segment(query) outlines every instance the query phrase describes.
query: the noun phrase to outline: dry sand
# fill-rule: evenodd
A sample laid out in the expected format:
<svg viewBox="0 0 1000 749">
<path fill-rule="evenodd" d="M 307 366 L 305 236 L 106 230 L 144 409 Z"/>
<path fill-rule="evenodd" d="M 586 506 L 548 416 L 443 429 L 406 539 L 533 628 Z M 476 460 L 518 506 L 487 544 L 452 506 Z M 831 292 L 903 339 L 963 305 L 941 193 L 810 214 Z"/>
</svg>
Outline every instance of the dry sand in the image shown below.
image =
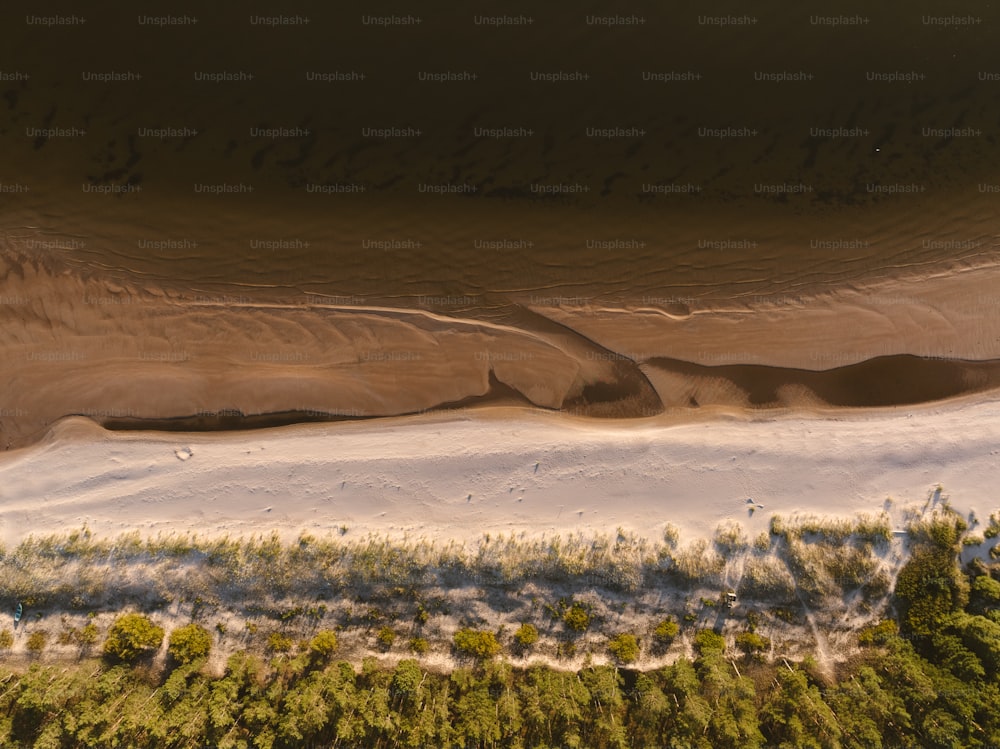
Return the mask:
<svg viewBox="0 0 1000 749">
<path fill-rule="evenodd" d="M 602 422 L 511 408 L 485 409 L 460 415 L 427 415 L 366 422 L 314 425 L 218 434 L 109 433 L 82 417 L 64 421 L 39 445 L 5 454 L 0 461 L 0 523 L 7 543 L 31 533 L 55 532 L 84 525 L 103 535 L 128 530 L 239 534 L 277 529 L 290 536 L 303 529 L 320 532 L 346 526 L 352 537 L 369 532 L 466 539 L 488 532 L 556 533 L 606 531 L 621 526 L 655 538 L 669 521 L 688 533 L 707 537 L 723 518 L 740 519 L 752 534 L 766 529 L 767 515 L 797 511 L 839 515 L 881 511 L 888 497 L 909 503 L 923 499 L 940 482 L 955 499 L 955 507 L 983 518 L 997 508 L 992 489 L 1000 479 L 1000 425 L 996 397 L 908 409 L 755 419 L 720 413 L 699 423 L 673 426 L 647 421 Z M 751 516 L 745 502 L 750 497 L 765 507 Z"/>
</svg>

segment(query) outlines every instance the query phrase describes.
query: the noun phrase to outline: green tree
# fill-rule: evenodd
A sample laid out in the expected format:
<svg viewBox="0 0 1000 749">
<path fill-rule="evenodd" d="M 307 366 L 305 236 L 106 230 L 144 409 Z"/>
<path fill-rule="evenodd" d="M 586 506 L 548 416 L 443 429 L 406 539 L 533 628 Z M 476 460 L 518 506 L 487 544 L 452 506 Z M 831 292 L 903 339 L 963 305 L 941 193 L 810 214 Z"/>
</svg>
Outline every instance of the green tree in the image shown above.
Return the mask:
<svg viewBox="0 0 1000 749">
<path fill-rule="evenodd" d="M 817 687 L 809 682 L 804 672 L 799 669 L 790 670 L 780 669 L 777 675 L 779 686 L 770 694 L 760 712 L 762 728 L 770 743 L 776 746 L 800 749 L 824 749 L 838 746 L 842 733 L 835 715 L 826 703 Z"/>
<path fill-rule="evenodd" d="M 837 718 L 842 731 L 841 741 L 846 749 L 879 749 L 884 746 L 905 746 L 903 736 L 910 727 L 910 717 L 901 698 L 891 691 L 893 685 L 885 683 L 870 666 L 863 666 L 857 673 L 842 681 L 828 692 L 827 702 Z"/>
<path fill-rule="evenodd" d="M 647 672 L 639 672 L 636 677 L 635 686 L 631 693 L 632 704 L 629 710 L 629 724 L 628 731 L 634 746 L 646 747 L 661 744 L 668 727 L 674 703 L 665 693 L 662 688 L 662 672 L 655 674 Z"/>
<path fill-rule="evenodd" d="M 423 674 L 416 660 L 410 659 L 403 659 L 397 665 L 393 673 L 392 686 L 396 693 L 411 698 L 417 694 L 417 690 L 423 679 Z"/>
<path fill-rule="evenodd" d="M 132 660 L 159 647 L 164 637 L 164 630 L 155 624 L 147 617 L 138 613 L 120 615 L 111 626 L 104 644 L 104 653 L 110 657 L 122 660 Z"/>
<path fill-rule="evenodd" d="M 523 742 L 525 746 L 556 746 L 579 747 L 584 746 L 581 735 L 585 712 L 589 706 L 591 695 L 578 674 L 553 671 L 540 666 L 530 667 L 518 689 L 523 722 Z"/>
<path fill-rule="evenodd" d="M 931 637 L 931 645 L 934 655 L 934 660 L 943 666 L 960 679 L 967 681 L 981 680 L 986 674 L 982 664 L 975 654 L 967 648 L 960 637 L 942 632 L 935 632 Z"/>
<path fill-rule="evenodd" d="M 498 706 L 490 691 L 490 685 L 488 679 L 480 679 L 466 669 L 459 669 L 452 673 L 452 680 L 457 689 L 454 707 L 456 733 L 460 746 L 496 746 L 502 737 L 503 733 L 499 718 Z"/>
<path fill-rule="evenodd" d="M 707 717 L 705 736 L 712 746 L 726 746 L 757 747 L 765 743 L 759 729 L 755 689 L 752 681 L 745 677 L 739 677 L 724 656 L 724 640 L 714 632 L 706 630 L 700 634 L 699 656 L 695 663 L 702 698 L 714 707 Z"/>
<path fill-rule="evenodd" d="M 173 659 L 182 664 L 190 663 L 207 656 L 211 648 L 212 638 L 209 632 L 203 627 L 195 623 L 190 623 L 172 630 L 169 639 L 168 652 Z"/>
<path fill-rule="evenodd" d="M 626 706 L 621 688 L 623 680 L 617 668 L 610 666 L 600 666 L 592 668 L 584 668 L 579 675 L 591 696 L 590 720 L 585 722 L 587 743 L 594 746 L 627 748 L 629 744 L 625 729 L 625 716 Z"/>
<path fill-rule="evenodd" d="M 1000 608 L 1000 583 L 987 574 L 983 574 L 974 578 L 970 587 L 970 599 L 969 612 L 977 614 L 985 614 L 991 609 L 995 610 Z"/>
<path fill-rule="evenodd" d="M 961 639 L 963 643 L 980 661 L 985 672 L 990 674 L 994 680 L 1000 681 L 1000 624 L 984 617 L 960 613 L 952 619 L 952 628 Z"/>
</svg>

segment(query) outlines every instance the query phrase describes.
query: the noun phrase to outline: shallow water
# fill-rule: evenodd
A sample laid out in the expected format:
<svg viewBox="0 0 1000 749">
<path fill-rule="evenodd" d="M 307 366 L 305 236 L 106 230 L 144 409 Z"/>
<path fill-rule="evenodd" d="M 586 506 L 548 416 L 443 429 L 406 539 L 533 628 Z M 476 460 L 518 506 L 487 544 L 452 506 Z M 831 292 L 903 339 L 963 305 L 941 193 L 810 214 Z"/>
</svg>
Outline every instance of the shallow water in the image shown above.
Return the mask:
<svg viewBox="0 0 1000 749">
<path fill-rule="evenodd" d="M 276 13 L 244 5 L 171 8 L 166 26 L 108 1 L 68 14 L 13 8 L 0 63 L 0 228 L 4 262 L 34 264 L 51 280 L 67 270 L 82 286 L 0 287 L 9 332 L 10 356 L 60 356 L 84 347 L 88 361 L 127 352 L 114 387 L 88 381 L 90 400 L 67 412 L 111 412 L 137 372 L 217 378 L 199 321 L 173 325 L 160 335 L 191 359 L 146 361 L 141 336 L 85 297 L 73 308 L 52 289 L 82 289 L 107 301 L 134 293 L 178 303 L 229 308 L 224 328 L 241 356 L 262 340 L 277 359 L 259 363 L 262 371 L 297 354 L 281 316 L 245 312 L 263 302 L 347 308 L 423 310 L 505 326 L 502 339 L 481 331 L 453 393 L 438 404 L 470 404 L 499 395 L 483 384 L 507 364 L 508 396 L 594 415 L 650 414 L 661 407 L 635 361 L 612 344 L 598 345 L 550 309 L 652 307 L 682 318 L 704 310 L 769 308 L 903 277 L 923 279 L 998 260 L 999 161 L 995 11 L 975 9 L 979 22 L 957 25 L 929 3 L 847 11 L 770 1 L 753 10 L 688 2 L 611 11 L 594 2 L 548 4 L 527 19 L 515 12 L 432 3 L 419 10 L 304 4 L 274 26 L 260 21 Z M 865 395 L 874 383 L 906 371 L 908 402 L 969 392 L 964 365 L 895 364 L 800 381 L 784 370 L 685 373 L 685 385 L 658 398 L 668 406 L 705 396 L 704 377 L 733 376 L 720 404 L 795 403 L 773 389 L 830 405 L 873 406 L 897 401 Z M 146 419 L 185 419 L 237 409 L 241 419 L 312 409 L 287 383 L 259 409 L 225 403 L 223 388 L 205 402 L 158 402 Z M 406 409 L 433 407 L 432 387 L 458 356 L 456 347 L 430 365 L 409 361 L 378 387 L 421 390 Z M 28 369 L 57 381 L 84 373 L 74 362 L 54 359 L 32 369 L 9 365 L 1 414 L 20 412 Z M 364 344 L 391 351 L 423 346 L 429 335 L 447 337 L 450 321 Z M 559 376 L 522 360 L 524 341 L 542 339 L 559 350 Z M 962 344 L 992 360 L 995 302 L 986 301 L 981 345 Z M 669 334 L 647 345 L 623 334 L 631 349 L 671 357 Z M 343 334 L 318 314 L 302 341 Z M 733 327 L 724 346 L 747 354 L 735 366 L 759 362 Z M 36 413 L 20 433 L 36 435 L 61 414 Z M 341 366 L 354 354 L 345 347 L 310 351 Z M 822 361 L 853 361 L 843 335 Z M 372 376 L 363 366 L 345 379 L 369 387 Z M 926 348 L 951 359 L 938 331 Z M 334 399 L 325 408 L 343 412 L 357 405 Z M 916 299 L 913 319 L 928 312 Z"/>
<path fill-rule="evenodd" d="M 188 290 L 276 289 L 285 297 L 313 294 L 487 315 L 523 295 L 578 297 L 589 301 L 698 300 L 705 305 L 737 297 L 794 292 L 996 256 L 996 187 L 996 81 L 979 79 L 991 71 L 992 22 L 949 30 L 925 23 L 931 5 L 862 12 L 868 23 L 830 28 L 818 7 L 760 3 L 754 15 L 690 3 L 635 6 L 643 23 L 610 27 L 593 22 L 611 15 L 597 3 L 550 5 L 527 25 L 496 28 L 476 22 L 487 11 L 436 4 L 422 8 L 422 23 L 383 28 L 360 9 L 303 6 L 309 24 L 270 27 L 250 21 L 260 9 L 172 10 L 173 17 L 198 17 L 198 24 L 157 27 L 107 2 L 88 4 L 87 25 L 52 28 L 27 23 L 10 43 L 8 65 L 32 78 L 4 83 L 3 181 L 32 188 L 6 202 L 3 223 L 9 243 L 39 254 L 55 253 L 77 268 L 124 271 Z M 584 72 L 590 79 L 553 84 L 531 79 L 534 73 Z M 420 79 L 421 73 L 474 72 L 478 79 L 438 83 Z M 376 139 L 363 133 L 388 127 L 420 129 L 420 136 Z M 85 137 L 28 137 L 29 129 L 80 128 Z M 217 71 L 254 75 L 253 80 L 212 83 L 195 78 Z M 868 79 L 887 72 L 920 72 L 924 80 L 885 82 Z M 364 72 L 365 80 L 320 82 L 310 75 Z M 107 73 L 143 75 L 139 80 L 102 82 L 82 78 Z M 979 136 L 932 137 L 941 128 L 978 128 Z M 512 137 L 487 137 L 496 128 L 532 131 Z M 598 138 L 598 132 L 617 128 L 644 134 Z M 363 186 L 366 192 L 323 194 L 334 186 Z M 753 134 L 717 138 L 710 133 L 743 128 Z M 760 80 L 777 74 L 810 75 L 807 80 Z M 204 185 L 254 192 L 208 194 Z M 443 188 L 476 190 L 456 196 L 426 191 Z M 560 185 L 588 192 L 539 193 Z M 756 23 L 717 25 L 731 15 Z"/>
</svg>

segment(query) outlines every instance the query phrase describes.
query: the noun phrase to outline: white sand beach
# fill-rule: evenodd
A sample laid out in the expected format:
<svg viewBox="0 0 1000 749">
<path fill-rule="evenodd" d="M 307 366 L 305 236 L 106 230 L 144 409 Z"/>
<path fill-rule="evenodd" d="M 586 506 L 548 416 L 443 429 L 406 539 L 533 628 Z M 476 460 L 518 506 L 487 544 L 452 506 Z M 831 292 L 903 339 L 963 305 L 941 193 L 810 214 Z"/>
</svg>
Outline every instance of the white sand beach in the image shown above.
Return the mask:
<svg viewBox="0 0 1000 749">
<path fill-rule="evenodd" d="M 975 511 L 981 519 L 998 507 L 993 488 L 1000 483 L 1000 397 L 968 397 L 925 407 L 748 417 L 719 411 L 695 423 L 672 425 L 656 419 L 598 422 L 525 409 L 485 408 L 458 413 L 220 433 L 109 432 L 81 416 L 64 420 L 39 444 L 0 456 L 0 527 L 5 542 L 85 525 L 102 536 L 124 531 L 246 534 L 279 530 L 285 535 L 347 528 L 352 537 L 368 533 L 463 539 L 490 533 L 606 532 L 618 526 L 657 538 L 668 521 L 698 536 L 708 536 L 725 517 L 739 520 L 753 533 L 764 529 L 772 513 L 841 515 L 884 510 L 887 497 L 908 505 L 925 499 L 940 483 L 961 512 Z M 748 497 L 764 507 L 750 514 Z"/>
</svg>

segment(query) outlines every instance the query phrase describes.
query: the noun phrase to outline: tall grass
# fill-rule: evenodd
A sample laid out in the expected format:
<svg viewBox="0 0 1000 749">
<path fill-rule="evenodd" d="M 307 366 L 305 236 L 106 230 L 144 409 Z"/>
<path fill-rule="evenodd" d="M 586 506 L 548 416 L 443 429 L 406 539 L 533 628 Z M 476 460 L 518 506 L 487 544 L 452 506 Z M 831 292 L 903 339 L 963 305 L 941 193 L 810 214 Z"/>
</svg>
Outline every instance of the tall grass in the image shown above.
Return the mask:
<svg viewBox="0 0 1000 749">
<path fill-rule="evenodd" d="M 101 539 L 85 528 L 61 535 L 27 537 L 13 549 L 0 550 L 0 597 L 25 601 L 34 607 L 58 610 L 90 610 L 131 604 L 152 610 L 182 601 L 264 614 L 302 607 L 301 602 L 405 594 L 417 602 L 421 590 L 475 586 L 512 591 L 529 584 L 576 587 L 630 594 L 653 588 L 719 589 L 736 559 L 745 561 L 741 594 L 784 602 L 796 588 L 815 601 L 861 589 L 868 595 L 885 592 L 888 582 L 880 571 L 879 550 L 892 539 L 887 515 L 843 519 L 811 516 L 772 517 L 770 537 L 759 537 L 751 543 L 739 522 L 722 522 L 713 537 L 681 544 L 679 531 L 668 524 L 661 540 L 651 540 L 621 528 L 612 534 L 587 535 L 580 533 L 531 536 L 525 533 L 487 534 L 468 542 L 371 535 L 353 539 L 342 534 L 320 536 L 304 533 L 290 543 L 275 533 L 246 536 L 199 537 L 193 534 L 162 534 L 144 537 L 137 532 Z"/>
</svg>

